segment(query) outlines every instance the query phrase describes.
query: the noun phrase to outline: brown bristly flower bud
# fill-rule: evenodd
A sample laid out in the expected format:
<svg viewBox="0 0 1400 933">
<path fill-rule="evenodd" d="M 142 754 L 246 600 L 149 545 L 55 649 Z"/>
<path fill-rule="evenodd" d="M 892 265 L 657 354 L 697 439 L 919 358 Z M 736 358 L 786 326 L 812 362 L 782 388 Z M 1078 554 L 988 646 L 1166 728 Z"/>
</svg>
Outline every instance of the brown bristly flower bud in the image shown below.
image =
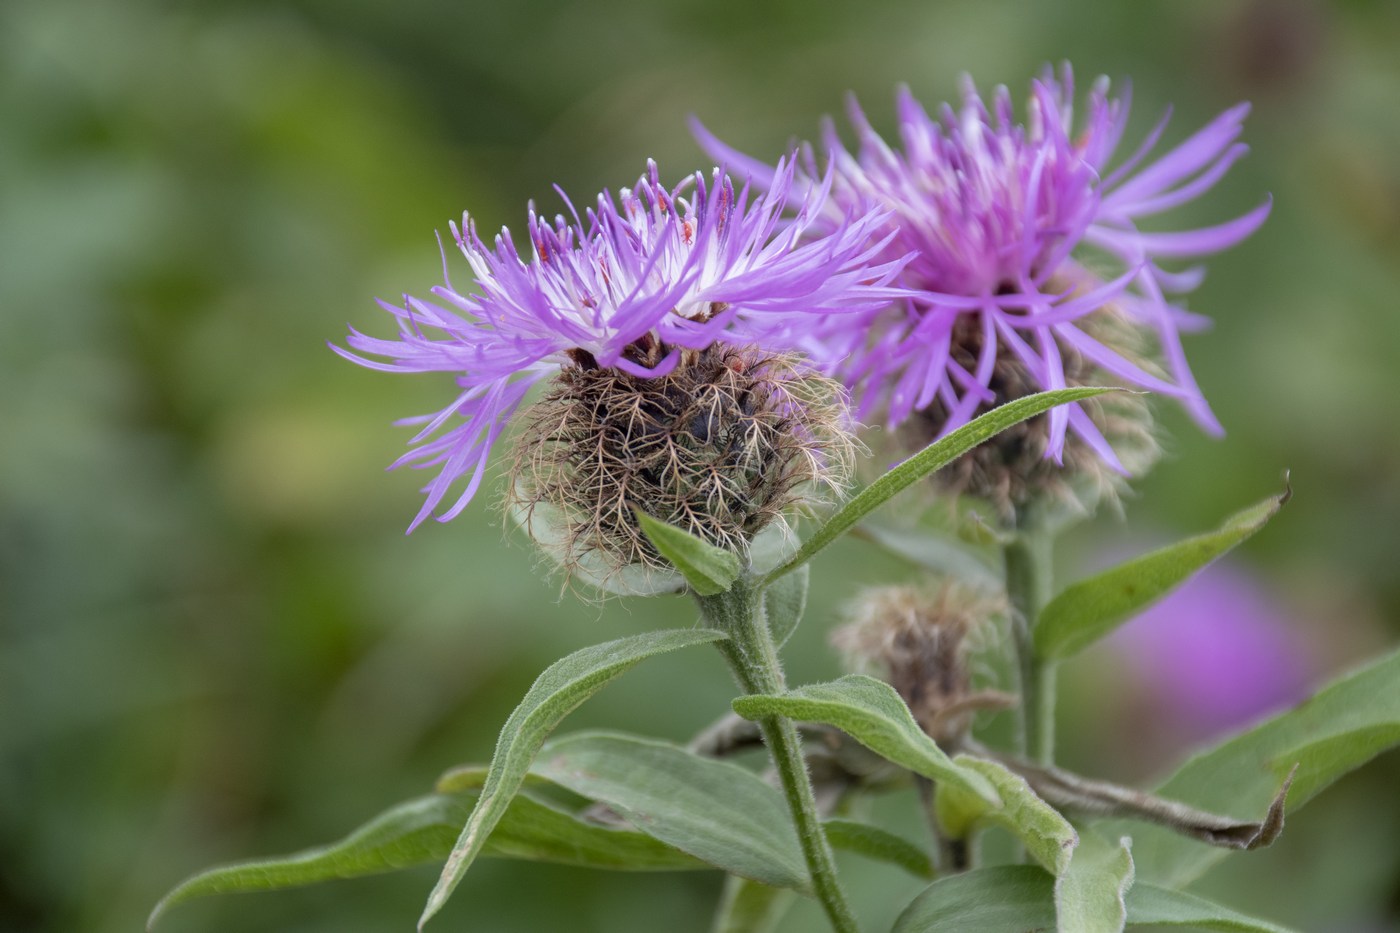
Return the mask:
<svg viewBox="0 0 1400 933">
<path fill-rule="evenodd" d="M 1073 430 L 1066 436 L 1062 464 L 1044 456 L 1050 443 L 1049 415 L 1040 415 L 1004 431 L 934 474 L 933 482 L 941 491 L 956 496 L 967 495 L 987 501 L 1005 527 L 1015 527 L 1022 511 L 1034 502 L 1064 507 L 1090 514 L 1102 502 L 1116 506 L 1127 487 L 1128 477 L 1114 470 Z M 1128 474 L 1140 477 L 1161 455 L 1148 398 L 1138 394 L 1114 393 L 1078 403 L 1110 444 Z M 1132 326 L 1120 309 L 1108 304 L 1078 322 L 1086 334 L 1147 371 L 1154 371 L 1141 328 Z M 996 398 L 977 409 L 977 416 L 1006 402 L 1040 391 L 1041 386 L 1018 356 L 1002 343 L 998 349 L 989 387 Z M 950 413 L 939 399 L 927 408 L 915 413 L 900 426 L 898 437 L 901 448 L 920 450 L 938 436 Z M 1076 350 L 1062 343 L 1059 348 L 1067 387 L 1121 384 Z M 980 324 L 970 316 L 954 325 L 950 357 L 969 371 L 975 370 L 984 340 Z"/>
<path fill-rule="evenodd" d="M 832 634 L 831 643 L 846 656 L 851 668 L 884 676 L 904 700 L 922 729 L 944 749 L 956 749 L 972 726 L 973 717 L 978 709 L 1004 708 L 1012 698 L 995 691 L 974 691 L 969 655 L 981 645 L 994 620 L 1009 611 L 1005 600 L 984 590 L 949 580 L 934 588 L 914 586 L 888 586 L 865 590 L 847 609 L 850 621 Z"/>
<path fill-rule="evenodd" d="M 856 443 L 847 429 L 845 395 L 839 384 L 812 371 L 795 356 L 716 343 L 702 350 L 685 350 L 677 367 L 665 377 L 643 377 L 604 367 L 583 355 L 564 368 L 543 397 L 526 412 L 508 485 L 507 508 L 571 577 L 580 576 L 619 592 L 658 592 L 677 588 L 680 581 L 639 528 L 635 515 L 638 510 L 746 557 L 756 534 L 783 521 L 789 511 L 844 486 L 852 468 Z M 662 349 L 639 347 L 641 353 Z"/>
</svg>

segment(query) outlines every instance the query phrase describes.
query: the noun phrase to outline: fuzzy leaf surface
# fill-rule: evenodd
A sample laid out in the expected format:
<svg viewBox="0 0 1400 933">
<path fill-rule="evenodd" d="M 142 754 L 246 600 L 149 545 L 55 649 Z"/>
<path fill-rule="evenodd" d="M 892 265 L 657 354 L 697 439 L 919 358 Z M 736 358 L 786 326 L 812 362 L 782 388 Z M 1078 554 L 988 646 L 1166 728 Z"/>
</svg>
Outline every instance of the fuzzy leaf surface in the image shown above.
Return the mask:
<svg viewBox="0 0 1400 933">
<path fill-rule="evenodd" d="M 1036 866 L 1012 865 L 979 869 L 938 879 L 915 898 L 897 920 L 891 933 L 1049 933 L 1056 930 L 1054 878 Z M 1223 931 L 1227 933 L 1291 933 L 1287 929 L 1266 921 L 1255 919 L 1189 894 L 1137 883 L 1127 894 L 1127 926 L 1149 925 Z"/>
<path fill-rule="evenodd" d="M 931 779 L 962 788 L 996 808 L 1001 802 L 991 783 L 978 771 L 962 767 L 950 759 L 918 725 L 904 702 L 890 685 L 866 675 L 849 675 L 834 681 L 803 686 L 779 695 L 751 695 L 734 699 L 732 706 L 736 713 L 751 721 L 773 716 L 834 726 L 887 760 Z"/>
<path fill-rule="evenodd" d="M 737 555 L 708 543 L 685 530 L 659 520 L 638 510 L 637 516 L 641 529 L 659 553 L 675 566 L 693 589 L 702 596 L 713 596 L 728 591 L 742 571 L 742 563 Z"/>
<path fill-rule="evenodd" d="M 1191 894 L 1147 884 L 1137 884 L 1127 893 L 1126 900 L 1129 925 L 1173 926 L 1238 933 L 1293 933 L 1290 929 L 1267 921 L 1245 915 Z"/>
<path fill-rule="evenodd" d="M 1134 866 L 1130 851 L 1131 840 L 1126 836 L 1115 846 L 1090 832 L 1082 838 L 1071 859 L 1067 870 L 1056 879 L 1054 888 L 1055 910 L 1058 930 L 1062 933 L 1121 933 L 1127 921 L 1126 896 L 1134 882 Z"/>
<path fill-rule="evenodd" d="M 538 750 L 561 720 L 604 686 L 645 658 L 685 647 L 717 641 L 725 637 L 722 633 L 705 629 L 653 631 L 578 650 L 549 666 L 535 682 L 504 725 L 478 799 L 457 840 L 419 922 L 419 929 L 441 908 L 483 846 L 518 791 Z"/>
<path fill-rule="evenodd" d="M 1259 503 L 1230 517 L 1216 530 L 1169 545 L 1067 586 L 1045 606 L 1034 629 L 1034 642 L 1038 654 L 1049 661 L 1066 659 L 1109 633 L 1261 529 L 1279 510 L 1290 494 L 1286 492 Z"/>
<path fill-rule="evenodd" d="M 943 933 L 950 930 L 959 933 L 1038 933 L 1055 930 L 1054 878 L 1036 866 L 1018 865 L 977 869 L 940 878 L 915 897 L 894 923 L 891 933 Z"/>
<path fill-rule="evenodd" d="M 392 871 L 446 859 L 475 801 L 475 794 L 438 794 L 409 800 L 386 811 L 337 842 L 285 856 L 250 860 L 212 868 L 189 878 L 166 895 L 150 916 L 148 929 L 174 904 L 204 895 L 274 890 Z M 514 797 L 483 848 L 482 855 L 515 858 L 614 870 L 670 870 L 707 868 L 703 863 L 637 830 L 611 828 L 593 824 L 525 796 Z"/>
<path fill-rule="evenodd" d="M 1400 743 L 1400 651 L 1393 652 L 1330 684 L 1302 704 L 1189 760 L 1184 766 L 1157 789 L 1161 795 L 1212 811 L 1235 814 L 1259 812 L 1265 808 L 1295 764 L 1299 766 L 1287 799 L 1287 812 L 1291 813 L 1338 778 Z M 1114 820 L 1102 828 L 1107 834 L 1132 834 L 1138 878 L 1173 888 L 1186 886 L 1227 853 L 1160 828 Z"/>
<path fill-rule="evenodd" d="M 805 563 L 893 496 L 929 474 L 947 465 L 969 450 L 1006 429 L 1059 405 L 1086 399 L 1108 392 L 1123 390 L 1098 387 L 1076 387 L 1039 393 L 1013 400 L 986 413 L 929 445 L 921 451 L 894 467 L 851 499 L 808 538 L 793 557 L 768 575 L 765 582 L 771 582 Z"/>
<path fill-rule="evenodd" d="M 776 580 L 763 591 L 763 598 L 766 615 L 775 647 L 781 648 L 791 636 L 800 623 L 806 608 L 810 575 L 810 568 L 806 564 L 795 571 Z"/>
<path fill-rule="evenodd" d="M 823 822 L 824 831 L 833 848 L 853 852 L 874 860 L 885 862 L 897 866 L 918 878 L 933 879 L 935 870 L 927 852 L 902 837 L 870 824 L 844 819 L 828 819 Z"/>
<path fill-rule="evenodd" d="M 562 737 L 547 744 L 534 766 L 535 772 L 580 795 L 605 803 L 642 831 L 719 869 L 776 887 L 808 889 L 809 883 L 805 861 L 782 794 L 755 774 L 733 763 L 701 757 L 672 744 L 614 733 L 588 732 Z"/>
<path fill-rule="evenodd" d="M 1078 833 L 1062 815 L 1038 796 L 1024 779 L 998 763 L 964 754 L 953 759 L 958 766 L 981 775 L 994 787 L 1001 802 L 1000 806 L 991 806 L 985 800 L 957 786 L 946 783 L 938 785 L 935 806 L 940 825 L 952 838 L 966 838 L 978 823 L 987 822 L 1002 826 L 1023 842 L 1028 853 L 1057 877 L 1067 870 L 1079 841 Z"/>
</svg>

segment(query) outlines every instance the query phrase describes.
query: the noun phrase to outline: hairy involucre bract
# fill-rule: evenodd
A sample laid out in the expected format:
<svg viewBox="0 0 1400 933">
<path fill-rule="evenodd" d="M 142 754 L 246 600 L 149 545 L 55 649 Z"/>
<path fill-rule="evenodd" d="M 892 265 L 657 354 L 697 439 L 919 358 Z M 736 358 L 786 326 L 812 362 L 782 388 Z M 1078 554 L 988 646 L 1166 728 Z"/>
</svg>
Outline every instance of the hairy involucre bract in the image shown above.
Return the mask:
<svg viewBox="0 0 1400 933">
<path fill-rule="evenodd" d="M 516 442 L 507 502 L 511 513 L 567 572 L 626 590 L 665 580 L 669 565 L 637 525 L 637 510 L 685 530 L 710 543 L 747 557 L 755 535 L 776 522 L 783 530 L 783 514 L 826 489 L 839 488 L 850 474 L 854 450 L 842 387 L 790 355 L 769 353 L 753 346 L 718 345 L 683 352 L 675 370 L 654 379 L 592 365 L 568 365 L 526 413 Z"/>
</svg>

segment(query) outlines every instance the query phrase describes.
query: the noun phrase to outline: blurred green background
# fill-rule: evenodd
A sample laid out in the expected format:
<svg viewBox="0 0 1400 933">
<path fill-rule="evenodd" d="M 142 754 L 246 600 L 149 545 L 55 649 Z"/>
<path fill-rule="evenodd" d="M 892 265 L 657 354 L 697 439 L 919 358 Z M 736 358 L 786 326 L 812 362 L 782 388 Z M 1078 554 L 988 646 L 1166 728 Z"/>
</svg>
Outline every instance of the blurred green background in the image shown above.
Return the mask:
<svg viewBox="0 0 1400 933">
<path fill-rule="evenodd" d="M 0 930 L 133 931 L 162 892 L 197 867 L 329 841 L 392 802 L 423 792 L 447 765 L 485 758 L 509 709 L 550 659 L 585 644 L 693 617 L 680 599 L 580 607 L 481 498 L 457 521 L 402 535 L 419 502 L 417 475 L 381 472 L 409 435 L 388 422 L 442 405 L 444 381 L 380 375 L 345 364 L 326 348 L 347 326 L 390 334 L 371 298 L 425 291 L 441 277 L 434 233 L 469 207 L 484 232 L 521 223 L 528 198 L 554 209 L 556 181 L 580 199 L 630 181 L 653 156 L 671 180 L 706 164 L 685 128 L 691 112 L 740 149 L 774 157 L 856 90 L 878 127 L 890 129 L 893 85 L 907 81 L 927 103 L 953 97 L 959 71 L 1021 91 L 1044 62 L 1072 59 L 1083 86 L 1097 73 L 1134 79 L 1135 139 L 1173 102 L 1172 143 L 1239 98 L 1256 102 L 1246 133 L 1254 151 L 1209 198 L 1171 216 L 1170 226 L 1227 219 L 1273 192 L 1276 210 L 1260 234 L 1215 262 L 1191 306 L 1216 318 L 1216 330 L 1187 344 L 1199 378 L 1230 433 L 1216 443 L 1167 410 L 1172 456 L 1145 482 L 1124 523 L 1107 520 L 1074 536 L 1081 553 L 1201 529 L 1275 489 L 1291 467 L 1295 502 L 1236 559 L 1271 588 L 1315 653 L 1318 676 L 1342 669 L 1400 636 L 1400 313 L 1400 6 L 1392 2 L 900 2 L 875 4 L 598 2 L 207 2 L 6 0 L 0 21 Z M 1389 754 L 1301 812 L 1274 850 L 1237 857 L 1205 888 L 1233 905 L 1311 930 L 1400 930 L 1400 760 Z M 439 922 L 443 929 L 703 931 L 720 882 L 715 875 L 614 875 L 493 861 L 476 866 Z M 435 875 L 434 869 L 291 892 L 200 901 L 174 911 L 163 930 L 410 930 Z M 696 652 L 650 661 L 581 709 L 571 725 L 619 727 L 680 739 L 725 708 L 731 687 L 718 657 Z M 1099 655 L 1065 672 L 1064 753 L 1075 767 L 1134 780 L 1169 766 L 1184 749 L 1154 747 L 1151 708 L 1130 729 L 1110 717 L 1134 686 Z M 815 606 L 791 645 L 790 677 L 808 681 L 837 673 L 825 636 L 855 579 L 896 580 L 904 572 L 851 544 L 816 573 Z M 848 866 L 861 913 L 885 927 L 919 885 L 856 861 Z M 785 929 L 819 929 L 816 909 L 802 904 Z"/>
</svg>

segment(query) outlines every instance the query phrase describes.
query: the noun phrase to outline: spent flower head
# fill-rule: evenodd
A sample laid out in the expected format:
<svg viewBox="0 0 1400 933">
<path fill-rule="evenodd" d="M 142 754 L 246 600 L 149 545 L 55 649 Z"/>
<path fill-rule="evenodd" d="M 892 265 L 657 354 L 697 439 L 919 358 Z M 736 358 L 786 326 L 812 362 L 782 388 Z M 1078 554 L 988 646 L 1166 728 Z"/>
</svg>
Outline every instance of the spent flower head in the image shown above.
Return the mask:
<svg viewBox="0 0 1400 933">
<path fill-rule="evenodd" d="M 998 87 L 988 108 L 970 78 L 964 78 L 961 107 L 943 106 L 934 120 L 905 87 L 896 96 L 900 145 L 892 146 L 876 133 L 853 98 L 847 108 L 860 145 L 850 152 L 828 119 L 821 141 L 837 172 L 830 205 L 834 213 L 869 208 L 887 211 L 885 256 L 913 255 L 898 280 L 911 294 L 877 310 L 825 321 L 807 346 L 853 389 L 860 418 L 880 413 L 894 427 L 917 415 L 934 419 L 935 436 L 954 429 L 1017 391 L 1050 390 L 1093 376 L 1174 397 L 1210 433 L 1221 431 L 1187 364 L 1180 337 L 1209 323 L 1168 296 L 1190 292 L 1203 279 L 1199 266 L 1170 272 L 1159 262 L 1200 257 L 1235 245 L 1255 230 L 1268 215 L 1269 202 L 1225 224 L 1180 232 L 1143 232 L 1137 222 L 1195 199 L 1211 188 L 1247 148 L 1237 141 L 1248 105 L 1232 107 L 1178 146 L 1154 159 L 1148 157 L 1166 126 L 1165 117 L 1128 159 L 1111 166 L 1128 120 L 1128 97 L 1111 98 L 1105 78 L 1093 84 L 1083 118 L 1075 124 L 1072 75 L 1067 64 L 1057 78 L 1049 69 L 1032 84 L 1025 125 L 1017 122 L 1008 90 Z M 1128 472 L 1132 465 L 1118 455 L 1094 409 L 1070 404 L 1055 409 L 1016 441 L 1059 463 L 1069 438 L 1116 472 Z M 770 166 L 738 153 L 697 125 L 697 135 L 710 154 L 764 182 L 780 178 Z M 1111 339 L 1124 321 L 1154 342 L 1161 369 L 1134 347 Z"/>
<path fill-rule="evenodd" d="M 920 726 L 944 748 L 953 748 L 967 735 L 977 710 L 1002 708 L 1011 701 L 1004 693 L 974 689 L 970 653 L 984 647 L 996 620 L 1004 617 L 1010 608 L 1003 597 L 948 579 L 935 586 L 894 585 L 866 589 L 846 607 L 847 622 L 831 634 L 832 645 L 845 656 L 848 667 L 860 672 L 871 672 L 886 679 L 903 699 Z"/>
<path fill-rule="evenodd" d="M 770 321 L 868 313 L 889 302 L 900 261 L 881 258 L 888 240 L 882 213 L 852 212 L 834 222 L 825 207 L 832 177 L 794 189 L 792 161 L 783 161 L 769 176 L 764 194 L 738 189 L 718 171 L 709 179 L 697 172 L 672 189 L 662 186 L 654 162 L 632 188 L 604 194 L 581 216 L 564 197 L 570 215 L 546 221 L 531 206 L 526 228 L 530 252 L 523 257 L 507 229 L 488 247 L 469 218 L 451 226 L 453 241 L 472 268 L 473 289 L 459 291 L 448 278 L 425 299 L 405 295 L 401 304 L 380 302 L 400 325 L 396 339 L 375 338 L 352 329 L 341 355 L 364 366 L 391 372 L 449 372 L 457 391 L 441 411 L 405 421 L 422 427 L 396 464 L 437 470 L 411 529 L 443 505 L 439 521 L 457 516 L 477 491 L 492 450 L 536 382 L 554 379 L 528 426 L 509 489 L 515 505 L 547 504 L 564 510 L 586 549 L 635 540 L 632 511 L 640 508 L 724 544 L 748 536 L 790 498 L 795 485 L 846 459 L 829 406 L 842 392 L 788 354 L 788 327 Z M 737 529 L 707 521 L 728 511 L 742 514 Z M 755 466 L 753 456 L 773 457 L 783 461 Z"/>
</svg>

